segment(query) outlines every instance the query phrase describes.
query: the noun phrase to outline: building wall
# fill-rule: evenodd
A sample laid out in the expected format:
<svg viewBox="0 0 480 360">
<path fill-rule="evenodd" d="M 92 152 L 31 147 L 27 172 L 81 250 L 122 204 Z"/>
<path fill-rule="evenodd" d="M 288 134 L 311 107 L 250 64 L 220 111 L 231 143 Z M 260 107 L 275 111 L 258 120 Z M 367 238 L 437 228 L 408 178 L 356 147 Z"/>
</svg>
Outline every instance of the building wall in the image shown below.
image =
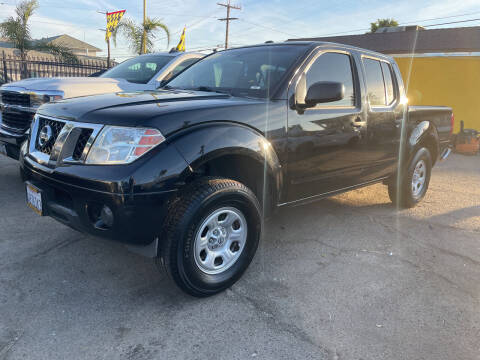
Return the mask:
<svg viewBox="0 0 480 360">
<path fill-rule="evenodd" d="M 88 55 L 86 49 L 81 49 L 79 50 L 75 49 L 71 51 L 74 55 L 81 56 L 85 56 L 94 57 L 98 56 L 96 54 L 97 52 L 93 50 L 94 51 L 88 51 Z"/>
<path fill-rule="evenodd" d="M 403 77 L 405 85 L 408 89 L 407 96 L 411 105 L 443 105 L 452 107 L 455 115 L 455 132 L 459 132 L 461 119 L 465 122 L 465 127 L 480 130 L 480 56 L 436 56 L 434 57 L 417 57 L 413 58 L 403 57 L 395 57 Z M 408 85 L 409 73 L 411 67 L 410 81 Z"/>
</svg>

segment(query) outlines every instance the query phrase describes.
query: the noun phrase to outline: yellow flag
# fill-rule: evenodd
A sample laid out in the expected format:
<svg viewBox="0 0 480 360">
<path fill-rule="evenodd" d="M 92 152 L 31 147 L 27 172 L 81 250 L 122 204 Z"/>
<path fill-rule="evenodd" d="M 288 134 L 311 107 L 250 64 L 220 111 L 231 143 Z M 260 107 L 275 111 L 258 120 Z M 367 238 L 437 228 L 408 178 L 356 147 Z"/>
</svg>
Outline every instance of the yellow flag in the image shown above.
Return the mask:
<svg viewBox="0 0 480 360">
<path fill-rule="evenodd" d="M 126 10 L 122 10 L 114 12 L 108 13 L 107 14 L 107 18 L 106 37 L 106 41 L 108 41 L 111 36 L 112 33 L 117 26 L 120 20 L 124 14 Z"/>
<path fill-rule="evenodd" d="M 185 33 L 186 29 L 185 26 L 181 35 L 180 40 L 176 48 L 177 51 L 181 51 L 185 52 Z"/>
</svg>

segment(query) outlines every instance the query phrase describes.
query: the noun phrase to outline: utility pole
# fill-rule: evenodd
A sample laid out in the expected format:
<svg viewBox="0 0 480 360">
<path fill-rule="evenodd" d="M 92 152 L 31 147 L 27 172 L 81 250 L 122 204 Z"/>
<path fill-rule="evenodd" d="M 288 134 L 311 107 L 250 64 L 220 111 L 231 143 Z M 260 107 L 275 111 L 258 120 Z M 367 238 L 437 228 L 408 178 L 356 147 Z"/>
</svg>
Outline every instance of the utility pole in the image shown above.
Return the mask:
<svg viewBox="0 0 480 360">
<path fill-rule="evenodd" d="M 145 27 L 146 19 L 146 0 L 143 0 L 143 34 L 142 49 L 142 53 L 145 54 L 146 52 L 146 31 Z"/>
<path fill-rule="evenodd" d="M 225 45 L 225 49 L 229 48 L 228 47 L 229 29 L 229 22 L 232 20 L 236 20 L 239 18 L 231 17 L 230 16 L 230 10 L 233 9 L 237 10 L 241 10 L 241 6 L 231 5 L 230 0 L 228 0 L 228 4 L 221 3 L 217 3 L 217 5 L 222 6 L 227 8 L 227 14 L 226 18 L 221 18 L 217 20 L 222 21 L 226 21 L 226 26 Z"/>
</svg>

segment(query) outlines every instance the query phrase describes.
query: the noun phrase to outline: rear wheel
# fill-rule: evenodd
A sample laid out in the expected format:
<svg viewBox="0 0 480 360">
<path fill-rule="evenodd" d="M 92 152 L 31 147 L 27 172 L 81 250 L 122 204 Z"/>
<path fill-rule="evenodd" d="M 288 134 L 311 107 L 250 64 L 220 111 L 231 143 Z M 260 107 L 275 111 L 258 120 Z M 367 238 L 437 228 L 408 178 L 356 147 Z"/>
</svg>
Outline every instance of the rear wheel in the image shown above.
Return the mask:
<svg viewBox="0 0 480 360">
<path fill-rule="evenodd" d="M 190 186 L 182 194 L 173 204 L 166 222 L 166 233 L 162 243 L 159 262 L 178 286 L 185 292 L 198 297 L 209 296 L 224 290 L 234 284 L 241 276 L 252 260 L 258 245 L 261 229 L 261 213 L 259 204 L 253 192 L 241 183 L 227 179 L 209 179 L 200 180 Z"/>
<path fill-rule="evenodd" d="M 428 189 L 431 174 L 432 164 L 431 156 L 429 150 L 426 148 L 420 148 L 411 161 L 408 167 L 405 171 L 398 187 L 397 179 L 393 179 L 388 186 L 388 190 L 389 196 L 392 202 L 399 207 L 404 208 L 411 208 L 417 205 L 425 196 Z"/>
</svg>

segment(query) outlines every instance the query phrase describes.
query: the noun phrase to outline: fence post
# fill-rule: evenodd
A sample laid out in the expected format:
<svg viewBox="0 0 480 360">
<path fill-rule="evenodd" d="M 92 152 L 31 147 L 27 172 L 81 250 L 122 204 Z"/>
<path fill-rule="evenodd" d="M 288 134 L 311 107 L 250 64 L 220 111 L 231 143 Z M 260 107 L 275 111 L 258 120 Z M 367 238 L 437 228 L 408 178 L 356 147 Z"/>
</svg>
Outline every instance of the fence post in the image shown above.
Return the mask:
<svg viewBox="0 0 480 360">
<path fill-rule="evenodd" d="M 6 58 L 5 51 L 2 51 L 3 59 L 3 66 L 4 80 L 6 84 L 8 81 L 7 69 Z"/>
</svg>

